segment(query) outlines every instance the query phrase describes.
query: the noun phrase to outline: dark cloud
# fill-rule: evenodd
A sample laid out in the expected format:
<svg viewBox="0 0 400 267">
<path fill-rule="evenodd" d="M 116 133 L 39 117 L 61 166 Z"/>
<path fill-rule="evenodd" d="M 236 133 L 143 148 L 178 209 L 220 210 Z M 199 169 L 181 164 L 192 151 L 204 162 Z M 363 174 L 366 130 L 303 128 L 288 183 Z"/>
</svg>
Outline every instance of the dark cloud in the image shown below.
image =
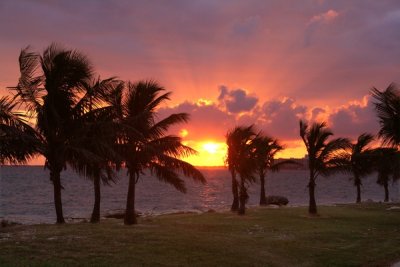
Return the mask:
<svg viewBox="0 0 400 267">
<path fill-rule="evenodd" d="M 263 114 L 261 118 L 258 123 L 260 128 L 267 133 L 283 140 L 293 140 L 299 138 L 298 128 L 299 123 L 299 119 L 306 118 L 308 110 L 306 106 L 296 104 L 293 99 L 286 98 L 286 99 L 280 101 L 278 100 L 268 101 L 263 104 L 262 108 Z"/>
<path fill-rule="evenodd" d="M 372 101 L 368 99 L 366 104 L 356 103 L 350 104 L 346 106 L 340 108 L 334 112 L 329 116 L 329 121 L 332 129 L 336 135 L 350 138 L 355 139 L 361 134 L 365 132 L 372 134 L 376 134 L 379 129 L 379 125 Z"/>
<path fill-rule="evenodd" d="M 242 89 L 236 89 L 230 90 L 225 86 L 220 86 L 220 94 L 218 97 L 218 101 L 225 107 L 228 112 L 233 113 L 247 112 L 252 110 L 256 105 L 258 101 L 258 97 L 249 95 L 246 91 Z"/>
</svg>

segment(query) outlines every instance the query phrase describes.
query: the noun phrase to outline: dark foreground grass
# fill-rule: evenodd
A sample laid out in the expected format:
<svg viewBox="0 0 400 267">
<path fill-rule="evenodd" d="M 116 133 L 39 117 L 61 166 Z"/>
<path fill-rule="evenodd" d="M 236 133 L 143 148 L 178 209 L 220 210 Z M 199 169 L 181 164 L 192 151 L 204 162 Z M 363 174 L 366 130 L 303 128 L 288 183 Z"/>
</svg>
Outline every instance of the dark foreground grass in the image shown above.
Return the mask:
<svg viewBox="0 0 400 267">
<path fill-rule="evenodd" d="M 107 219 L 96 225 L 85 223 L 58 225 L 17 226 L 0 228 L 0 265 L 5 266 L 388 266 L 400 259 L 400 210 L 386 210 L 389 206 L 381 204 L 367 205 L 347 205 L 332 207 L 320 207 L 320 217 L 308 217 L 306 207 L 272 209 L 264 208 L 250 209 L 245 217 L 230 213 L 185 214 L 163 216 L 148 218 L 141 218 L 137 226 L 124 226 L 121 221 L 114 219 Z"/>
</svg>

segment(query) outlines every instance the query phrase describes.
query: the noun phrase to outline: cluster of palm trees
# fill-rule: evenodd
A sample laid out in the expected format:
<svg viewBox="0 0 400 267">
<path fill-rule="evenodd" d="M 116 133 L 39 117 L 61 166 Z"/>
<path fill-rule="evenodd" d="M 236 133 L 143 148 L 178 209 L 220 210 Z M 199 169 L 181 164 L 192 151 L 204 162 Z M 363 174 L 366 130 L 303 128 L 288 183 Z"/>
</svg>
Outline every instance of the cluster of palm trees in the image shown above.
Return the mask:
<svg viewBox="0 0 400 267">
<path fill-rule="evenodd" d="M 313 215 L 317 214 L 317 206 L 315 196 L 316 180 L 318 176 L 327 176 L 339 172 L 351 174 L 357 191 L 356 203 L 361 203 L 361 194 L 362 178 L 374 172 L 378 173 L 377 183 L 383 186 L 385 191 L 385 202 L 389 201 L 388 185 L 390 180 L 395 181 L 400 178 L 400 118 L 400 91 L 392 83 L 386 90 L 382 92 L 373 87 L 371 93 L 376 102 L 374 103 L 381 127 L 377 136 L 382 140 L 382 147 L 372 148 L 372 143 L 375 139 L 373 135 L 366 133 L 361 134 L 353 144 L 349 139 L 345 138 L 330 139 L 333 134 L 324 121 L 323 123 L 314 122 L 311 126 L 300 120 L 300 135 L 307 149 L 309 177 L 308 187 L 309 191 L 309 213 Z M 274 165 L 274 155 L 283 149 L 278 140 L 256 132 L 253 125 L 249 126 L 239 126 L 228 132 L 226 136 L 226 141 L 228 148 L 227 152 L 226 163 L 231 174 L 232 182 L 233 202 L 230 210 L 245 214 L 245 204 L 247 197 L 247 190 L 248 184 L 255 181 L 258 175 L 261 184 L 260 205 L 266 205 L 265 188 L 265 177 L 267 170 L 278 170 L 281 165 L 295 163 L 290 161 L 284 161 Z"/>
<path fill-rule="evenodd" d="M 245 214 L 245 205 L 248 198 L 247 189 L 250 183 L 255 182 L 257 176 L 261 182 L 260 197 L 260 205 L 268 205 L 265 192 L 265 178 L 268 171 L 278 171 L 281 166 L 288 164 L 297 164 L 293 161 L 289 160 L 282 161 L 277 164 L 274 160 L 275 156 L 279 151 L 283 150 L 283 146 L 279 143 L 278 139 L 266 135 L 261 132 L 257 132 L 253 124 L 249 126 L 238 126 L 231 130 L 226 135 L 227 153 L 225 161 L 231 174 L 232 184 L 233 202 L 230 210 L 236 212 L 241 215 Z"/>
<path fill-rule="evenodd" d="M 197 153 L 193 149 L 182 144 L 180 137 L 167 134 L 168 129 L 174 124 L 187 122 L 190 116 L 185 113 L 173 114 L 161 120 L 157 120 L 157 108 L 170 98 L 170 93 L 154 81 L 142 81 L 134 83 L 121 81 L 115 78 L 101 79 L 95 77 L 92 66 L 86 56 L 77 51 L 65 49 L 52 43 L 42 54 L 31 52 L 29 47 L 21 51 L 19 61 L 21 75 L 17 86 L 9 89 L 14 92 L 13 97 L 1 97 L 0 102 L 0 163 L 23 163 L 37 155 L 43 155 L 45 159 L 45 166 L 50 172 L 50 179 L 54 187 L 54 200 L 57 219 L 57 223 L 64 223 L 61 195 L 62 189 L 61 174 L 68 166 L 86 178 L 93 180 L 94 185 L 95 201 L 91 222 L 98 222 L 100 218 L 100 183 L 108 184 L 116 181 L 116 172 L 123 166 L 128 172 L 129 182 L 125 215 L 125 224 L 137 224 L 135 210 L 135 186 L 144 172 L 148 170 L 160 180 L 172 185 L 181 192 L 186 192 L 183 175 L 205 184 L 205 179 L 201 172 L 180 158 Z M 22 108 L 25 112 L 17 112 L 18 108 Z"/>
</svg>

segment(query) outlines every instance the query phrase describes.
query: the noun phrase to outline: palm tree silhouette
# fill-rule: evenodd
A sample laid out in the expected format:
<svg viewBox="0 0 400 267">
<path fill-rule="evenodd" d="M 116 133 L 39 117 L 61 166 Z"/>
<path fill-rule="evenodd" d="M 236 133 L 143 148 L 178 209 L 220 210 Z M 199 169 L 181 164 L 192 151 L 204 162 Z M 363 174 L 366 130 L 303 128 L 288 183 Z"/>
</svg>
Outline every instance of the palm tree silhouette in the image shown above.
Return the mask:
<svg viewBox="0 0 400 267">
<path fill-rule="evenodd" d="M 160 104 L 169 99 L 170 93 L 162 93 L 166 90 L 156 83 L 151 81 L 142 81 L 135 83 L 127 83 L 126 88 L 127 92 L 125 97 L 121 94 L 115 96 L 113 101 L 118 115 L 119 130 L 117 141 L 118 152 L 122 157 L 128 171 L 129 181 L 125 217 L 124 223 L 129 225 L 137 223 L 135 212 L 135 185 L 146 168 L 161 181 L 171 184 L 179 191 L 186 192 L 185 185 L 179 174 L 190 177 L 199 182 L 205 183 L 205 179 L 201 172 L 190 164 L 179 158 L 193 154 L 197 152 L 189 147 L 182 144 L 180 137 L 172 135 L 166 135 L 166 133 L 171 126 L 179 123 L 188 122 L 189 115 L 185 113 L 172 114 L 166 118 L 156 122 L 157 110 Z"/>
<path fill-rule="evenodd" d="M 18 105 L 15 99 L 4 96 L 0 98 L 0 164 L 12 164 L 25 163 L 37 153 L 38 147 L 37 139 L 35 131 L 30 125 L 28 121 L 28 117 L 25 113 L 16 111 Z"/>
<path fill-rule="evenodd" d="M 299 164 L 291 160 L 285 160 L 275 163 L 275 155 L 284 149 L 277 139 L 264 135 L 260 133 L 253 139 L 252 143 L 254 150 L 257 169 L 258 174 L 260 179 L 261 188 L 260 193 L 260 205 L 267 205 L 265 190 L 265 178 L 268 170 L 273 171 L 279 171 L 282 166 L 289 164 Z"/>
<path fill-rule="evenodd" d="M 309 213 L 313 215 L 317 214 L 317 207 L 315 197 L 316 178 L 320 175 L 327 176 L 339 171 L 343 171 L 342 164 L 342 160 L 340 152 L 349 147 L 349 141 L 343 138 L 339 138 L 328 141 L 328 138 L 334 134 L 330 130 L 326 128 L 326 124 L 324 122 L 320 123 L 313 123 L 310 128 L 307 123 L 300 120 L 300 135 L 306 147 L 308 154 L 309 180 L 308 186 L 309 190 Z"/>
<path fill-rule="evenodd" d="M 254 148 L 252 145 L 252 139 L 256 136 L 254 126 L 237 126 L 226 134 L 226 142 L 228 147 L 226 160 L 232 179 L 232 187 L 233 197 L 234 197 L 231 209 L 233 211 L 238 211 L 239 214 L 245 214 L 245 204 L 248 198 L 246 184 L 248 182 L 254 181 L 254 173 L 256 170 L 254 155 Z M 238 174 L 240 178 L 240 183 L 237 182 L 236 174 Z"/>
<path fill-rule="evenodd" d="M 382 92 L 375 88 L 372 88 L 371 93 L 377 102 L 374 103 L 381 127 L 378 136 L 382 138 L 385 145 L 390 145 L 396 147 L 400 147 L 400 92 L 396 85 L 392 82 L 386 90 Z"/>
<path fill-rule="evenodd" d="M 397 181 L 400 177 L 400 153 L 397 149 L 393 148 L 389 148 L 381 147 L 382 148 L 377 148 L 372 152 L 374 156 L 374 167 L 378 174 L 377 181 L 378 184 L 384 187 L 385 196 L 384 198 L 384 202 L 389 202 L 389 191 L 388 187 L 391 176 L 393 181 Z"/>
<path fill-rule="evenodd" d="M 349 172 L 353 175 L 354 186 L 356 186 L 357 192 L 356 203 L 361 203 L 361 194 L 362 178 L 370 174 L 374 171 L 373 164 L 374 159 L 373 150 L 368 147 L 375 138 L 371 135 L 366 133 L 362 133 L 357 139 L 356 143 L 352 143 L 346 153 L 343 153 L 343 167 Z"/>
<path fill-rule="evenodd" d="M 82 106 L 79 97 L 86 92 L 83 85 L 92 77 L 92 68 L 87 58 L 82 54 L 74 50 L 66 50 L 55 44 L 51 45 L 45 49 L 42 55 L 29 51 L 29 47 L 21 51 L 19 61 L 21 75 L 17 86 L 13 88 L 17 93 L 18 99 L 36 119 L 36 133 L 40 142 L 39 151 L 45 158 L 45 167 L 50 170 L 50 178 L 54 187 L 54 200 L 57 219 L 57 223 L 64 223 L 61 195 L 62 188 L 60 174 L 69 162 L 76 162 L 76 158 L 84 159 L 88 161 L 92 160 L 94 154 L 81 147 L 82 139 L 81 131 L 84 126 L 81 120 Z"/>
<path fill-rule="evenodd" d="M 116 151 L 117 128 L 115 123 L 116 113 L 111 101 L 114 93 L 123 90 L 124 83 L 113 78 L 103 80 L 97 78 L 84 85 L 86 93 L 80 101 L 82 113 L 81 114 L 83 125 L 81 135 L 86 138 L 82 138 L 82 147 L 94 154 L 91 161 L 79 158 L 75 161 L 70 163 L 74 170 L 83 176 L 93 181 L 95 201 L 90 221 L 93 223 L 99 222 L 100 218 L 101 184 L 110 185 L 116 181 L 117 177 L 115 171 L 117 166 L 116 163 L 122 161 Z"/>
</svg>

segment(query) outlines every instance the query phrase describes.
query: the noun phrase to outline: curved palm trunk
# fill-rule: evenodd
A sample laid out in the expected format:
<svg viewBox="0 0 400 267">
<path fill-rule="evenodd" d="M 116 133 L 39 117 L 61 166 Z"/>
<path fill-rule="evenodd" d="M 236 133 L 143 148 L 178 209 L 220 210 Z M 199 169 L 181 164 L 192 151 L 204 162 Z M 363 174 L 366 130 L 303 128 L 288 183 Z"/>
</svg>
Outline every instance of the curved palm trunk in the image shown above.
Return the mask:
<svg viewBox="0 0 400 267">
<path fill-rule="evenodd" d="M 261 190 L 260 195 L 260 205 L 267 205 L 265 190 L 265 175 L 264 173 L 260 173 Z"/>
<path fill-rule="evenodd" d="M 61 192 L 62 188 L 61 184 L 60 173 L 62 171 L 56 170 L 50 170 L 50 178 L 53 183 L 54 189 L 54 201 L 56 212 L 57 220 L 57 224 L 61 224 L 65 223 L 65 221 L 63 215 L 62 203 Z"/>
<path fill-rule="evenodd" d="M 318 214 L 317 213 L 317 207 L 315 197 L 315 185 L 316 187 L 314 173 L 312 169 L 310 169 L 310 178 L 308 186 L 309 190 L 309 214 L 314 215 Z"/>
<path fill-rule="evenodd" d="M 232 186 L 233 200 L 231 208 L 231 211 L 238 211 L 239 207 L 239 201 L 238 184 L 236 179 L 236 175 L 235 171 L 231 171 L 232 181 Z"/>
<path fill-rule="evenodd" d="M 385 192 L 385 197 L 384 202 L 389 202 L 389 196 L 388 183 L 386 179 L 383 184 Z"/>
<path fill-rule="evenodd" d="M 90 222 L 92 223 L 96 223 L 100 221 L 100 208 L 101 194 L 100 179 L 99 177 L 95 177 L 94 182 L 94 190 L 95 198 L 94 207 L 92 213 Z"/>
<path fill-rule="evenodd" d="M 136 180 L 136 176 L 134 173 L 130 173 L 129 178 L 128 192 L 127 199 L 125 215 L 124 224 L 127 225 L 137 224 L 136 216 L 135 211 L 135 190 Z"/>
<path fill-rule="evenodd" d="M 240 189 L 239 205 L 238 214 L 240 215 L 244 215 L 245 213 L 245 205 L 247 197 L 247 194 L 246 189 L 244 184 L 244 180 L 241 176 Z"/>
</svg>

